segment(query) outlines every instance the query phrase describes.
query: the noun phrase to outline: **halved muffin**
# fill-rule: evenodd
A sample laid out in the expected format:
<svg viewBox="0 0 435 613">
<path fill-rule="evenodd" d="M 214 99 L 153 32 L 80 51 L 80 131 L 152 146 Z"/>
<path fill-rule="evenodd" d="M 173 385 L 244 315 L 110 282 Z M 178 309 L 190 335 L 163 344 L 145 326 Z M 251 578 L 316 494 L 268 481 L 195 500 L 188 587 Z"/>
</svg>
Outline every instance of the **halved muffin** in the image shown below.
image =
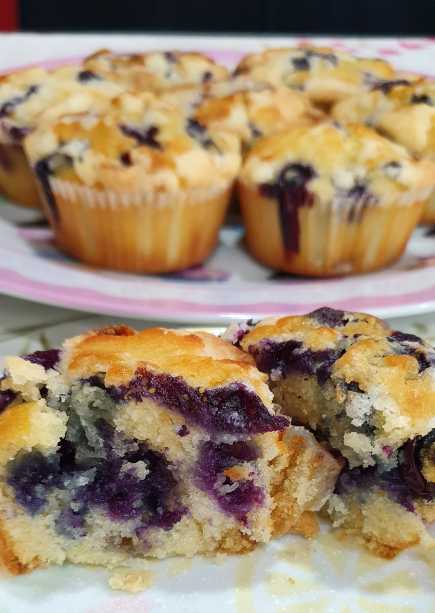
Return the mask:
<svg viewBox="0 0 435 613">
<path fill-rule="evenodd" d="M 283 412 L 296 422 L 307 426 L 344 458 L 345 465 L 329 504 L 329 512 L 336 526 L 358 535 L 371 549 L 386 557 L 392 557 L 405 547 L 430 539 L 423 522 L 435 521 L 435 349 L 416 336 L 395 331 L 382 321 L 366 314 L 345 312 L 324 307 L 304 316 L 291 316 L 262 321 L 256 325 L 230 331 L 227 336 L 253 357 L 259 369 L 268 374 L 270 386 Z"/>
<path fill-rule="evenodd" d="M 304 428 L 292 428 L 285 417 L 275 413 L 265 376 L 254 367 L 251 357 L 212 335 L 155 328 L 138 333 L 122 325 L 93 332 L 66 341 L 61 351 L 54 350 L 6 359 L 6 372 L 1 384 L 0 447 L 0 555 L 12 571 L 21 572 L 43 565 L 70 562 L 112 566 L 127 563 L 134 558 L 246 551 L 276 535 L 292 530 L 310 536 L 318 530 L 314 512 L 321 508 L 333 489 L 340 465 Z"/>
</svg>

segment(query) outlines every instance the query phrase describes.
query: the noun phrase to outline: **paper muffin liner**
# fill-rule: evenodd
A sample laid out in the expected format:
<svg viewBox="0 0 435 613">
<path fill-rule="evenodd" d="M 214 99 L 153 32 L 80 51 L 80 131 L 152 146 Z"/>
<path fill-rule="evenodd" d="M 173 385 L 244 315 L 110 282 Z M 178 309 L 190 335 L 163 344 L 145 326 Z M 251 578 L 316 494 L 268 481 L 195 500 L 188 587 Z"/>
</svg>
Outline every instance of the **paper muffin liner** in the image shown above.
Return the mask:
<svg viewBox="0 0 435 613">
<path fill-rule="evenodd" d="M 330 202 L 316 201 L 312 205 L 298 208 L 298 249 L 285 249 L 277 200 L 261 196 L 257 186 L 247 185 L 241 182 L 239 188 L 242 212 L 246 228 L 246 239 L 248 247 L 254 257 L 267 266 L 282 271 L 296 274 L 314 276 L 332 276 L 368 272 L 387 266 L 397 260 L 403 252 L 411 234 L 419 221 L 425 203 L 429 195 L 428 189 L 405 192 L 396 202 L 380 203 L 370 206 L 364 206 L 363 200 L 350 208 L 343 200 Z"/>
<path fill-rule="evenodd" d="M 420 221 L 421 224 L 435 224 L 435 189 L 431 194 L 424 207 Z"/>
<path fill-rule="evenodd" d="M 55 234 L 56 244 L 66 253 L 90 265 L 124 271 L 151 273 L 172 272 L 203 263 L 215 246 L 230 197 L 232 182 L 205 189 L 180 190 L 174 193 L 150 191 L 132 192 L 109 190 L 99 190 L 71 182 L 54 178 L 49 181 L 53 196 L 51 204 L 44 198 L 47 213 Z"/>
<path fill-rule="evenodd" d="M 16 144 L 0 141 L 0 192 L 15 204 L 32 208 L 42 209 L 43 205 L 41 200 L 36 181 L 23 148 L 20 144 Z"/>
</svg>

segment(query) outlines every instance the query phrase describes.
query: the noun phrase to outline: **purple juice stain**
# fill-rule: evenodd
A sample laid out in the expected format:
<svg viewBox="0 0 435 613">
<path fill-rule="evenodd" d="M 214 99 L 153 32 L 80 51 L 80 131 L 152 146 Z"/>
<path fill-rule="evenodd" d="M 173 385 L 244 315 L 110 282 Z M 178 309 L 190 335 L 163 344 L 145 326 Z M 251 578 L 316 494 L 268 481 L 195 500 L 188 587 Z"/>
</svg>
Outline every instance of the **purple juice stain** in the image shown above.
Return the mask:
<svg viewBox="0 0 435 613">
<path fill-rule="evenodd" d="M 47 350 L 41 351 L 36 351 L 30 354 L 22 356 L 24 360 L 43 366 L 45 370 L 54 369 L 57 365 L 60 359 L 60 349 L 51 349 Z"/>
<path fill-rule="evenodd" d="M 286 251 L 292 253 L 298 253 L 300 246 L 300 235 L 299 208 L 312 206 L 314 202 L 314 195 L 307 189 L 307 185 L 311 180 L 317 176 L 312 166 L 301 163 L 290 163 L 283 168 L 279 174 L 276 181 L 272 183 L 265 183 L 259 186 L 260 192 L 264 197 L 271 198 L 278 200 L 282 239 Z"/>
<path fill-rule="evenodd" d="M 378 198 L 368 190 L 366 185 L 361 182 L 355 184 L 351 189 L 343 193 L 342 195 L 345 204 L 348 209 L 347 220 L 349 223 L 358 222 L 361 220 L 365 210 L 370 206 L 378 202 Z"/>
<path fill-rule="evenodd" d="M 72 165 L 72 158 L 68 155 L 57 153 L 52 154 L 39 160 L 34 167 L 35 172 L 47 201 L 47 203 L 52 214 L 54 221 L 59 222 L 59 212 L 54 194 L 50 185 L 50 176 L 52 176 L 57 168 L 67 165 Z"/>
<path fill-rule="evenodd" d="M 224 470 L 240 464 L 255 461 L 258 457 L 258 451 L 251 443 L 242 441 L 229 444 L 223 443 L 217 444 L 210 441 L 203 444 L 199 456 L 196 472 L 196 482 L 200 488 L 214 498 L 221 509 L 226 513 L 233 516 L 240 522 L 246 522 L 246 516 L 254 507 L 262 504 L 264 500 L 264 493 L 262 489 L 255 485 L 252 479 L 245 479 L 234 482 L 224 474 Z"/>
<path fill-rule="evenodd" d="M 181 414 L 189 422 L 203 428 L 210 434 L 257 434 L 267 432 L 284 430 L 288 425 L 288 421 L 284 416 L 270 414 L 260 398 L 245 386 L 239 383 L 233 383 L 222 387 L 207 389 L 202 392 L 190 386 L 180 377 L 175 377 L 164 374 L 156 374 L 140 369 L 129 384 L 118 387 L 112 387 L 107 390 L 112 399 L 116 402 L 141 401 L 145 398 L 149 398 Z"/>
<path fill-rule="evenodd" d="M 157 140 L 157 136 L 159 133 L 159 128 L 156 126 L 151 126 L 147 128 L 139 128 L 124 124 L 120 124 L 119 129 L 120 127 L 121 132 L 128 137 L 135 139 L 139 145 L 144 145 L 155 149 L 162 150 L 162 144 Z"/>
</svg>

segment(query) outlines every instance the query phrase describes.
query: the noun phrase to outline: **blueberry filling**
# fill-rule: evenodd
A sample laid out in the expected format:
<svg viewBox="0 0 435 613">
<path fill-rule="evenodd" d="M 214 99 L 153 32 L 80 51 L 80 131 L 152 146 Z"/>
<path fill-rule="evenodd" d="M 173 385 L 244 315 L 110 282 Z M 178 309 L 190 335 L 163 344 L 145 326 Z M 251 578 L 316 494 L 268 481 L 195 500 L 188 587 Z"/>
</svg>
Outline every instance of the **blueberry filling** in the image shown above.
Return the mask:
<svg viewBox="0 0 435 613">
<path fill-rule="evenodd" d="M 411 103 L 414 104 L 425 104 L 430 106 L 434 106 L 433 100 L 431 97 L 426 94 L 414 94 L 411 98 Z"/>
<path fill-rule="evenodd" d="M 77 80 L 82 83 L 86 83 L 90 81 L 101 80 L 100 76 L 94 72 L 90 70 L 84 70 L 79 72 L 77 76 Z"/>
<path fill-rule="evenodd" d="M 435 366 L 435 353 L 429 351 L 422 343 L 424 342 L 419 337 L 412 334 L 408 334 L 397 331 L 395 331 L 387 339 L 393 344 L 393 348 L 398 355 L 408 355 L 414 357 L 418 363 L 420 373 L 431 367 Z"/>
<path fill-rule="evenodd" d="M 208 389 L 201 391 L 190 386 L 180 377 L 175 377 L 164 374 L 155 374 L 140 368 L 130 383 L 119 387 L 111 387 L 106 390 L 111 397 L 116 403 L 129 401 L 140 402 L 145 398 L 149 398 L 179 413 L 189 422 L 201 427 L 211 434 L 227 433 L 244 435 L 283 430 L 288 425 L 288 421 L 285 417 L 278 415 L 271 415 L 257 395 L 242 384 L 234 383 L 221 387 Z"/>
<path fill-rule="evenodd" d="M 79 434 L 69 426 L 67 434 L 73 441 L 63 439 L 56 454 L 45 456 L 38 451 L 21 453 L 9 463 L 7 482 L 14 490 L 16 499 L 32 516 L 40 513 L 47 503 L 50 495 L 62 492 L 63 499 L 67 499 L 67 505 L 60 511 L 55 524 L 60 533 L 70 538 L 76 538 L 86 533 L 86 518 L 91 511 L 98 509 L 114 522 L 134 520 L 136 528 L 142 530 L 151 527 L 158 527 L 167 530 L 180 520 L 187 510 L 176 503 L 177 482 L 164 455 L 152 450 L 145 444 L 134 439 L 125 439 L 108 424 L 101 421 L 95 423 L 98 436 L 93 439 L 81 440 L 83 432 Z"/>
<path fill-rule="evenodd" d="M 327 307 L 321 307 L 309 313 L 307 316 L 314 320 L 321 325 L 333 328 L 347 325 L 349 319 L 344 311 Z"/>
<path fill-rule="evenodd" d="M 49 349 L 51 350 L 40 351 L 36 351 L 30 354 L 24 355 L 23 357 L 26 361 L 43 366 L 45 370 L 54 369 L 58 363 L 60 359 L 60 349 Z"/>
<path fill-rule="evenodd" d="M 261 371 L 270 375 L 273 381 L 284 377 L 290 373 L 295 372 L 306 375 L 315 375 L 319 384 L 322 385 L 326 382 L 330 375 L 333 364 L 343 355 L 344 350 L 336 350 L 328 349 L 316 351 L 308 349 L 303 349 L 303 344 L 301 341 L 291 340 L 280 342 L 276 342 L 268 340 L 264 340 L 254 346 L 250 346 L 249 351 L 254 357 L 257 367 Z"/>
<path fill-rule="evenodd" d="M 0 107 L 0 118 L 4 118 L 10 116 L 14 111 L 15 107 L 23 103 L 29 99 L 32 95 L 36 94 L 39 88 L 37 85 L 31 85 L 26 91 L 23 95 L 12 98 L 3 103 Z"/>
<path fill-rule="evenodd" d="M 235 517 L 238 521 L 245 522 L 247 514 L 256 506 L 261 505 L 264 499 L 264 494 L 261 488 L 255 485 L 253 479 L 245 478 L 235 481 L 225 474 L 225 470 L 232 467 L 250 463 L 257 459 L 258 453 L 254 446 L 247 442 L 238 442 L 231 444 L 207 442 L 202 445 L 197 468 L 196 480 L 199 487 L 213 497 L 224 512 Z"/>
<path fill-rule="evenodd" d="M 435 483 L 428 482 L 422 472 L 422 454 L 426 452 L 435 441 L 435 430 L 432 430 L 429 434 L 406 442 L 398 452 L 398 466 L 388 470 L 384 470 L 379 466 L 364 468 L 344 469 L 338 480 L 335 491 L 339 494 L 347 494 L 356 489 L 367 489 L 378 487 L 386 492 L 409 511 L 415 511 L 415 499 L 422 499 L 430 502 L 435 497 Z"/>
<path fill-rule="evenodd" d="M 290 163 L 283 168 L 279 174 L 276 181 L 272 183 L 265 183 L 260 186 L 260 193 L 265 197 L 277 199 L 279 206 L 279 214 L 281 226 L 281 233 L 284 246 L 287 252 L 295 253 L 299 252 L 300 240 L 299 207 L 311 207 L 314 202 L 314 195 L 307 189 L 307 185 L 313 178 L 317 176 L 312 166 L 301 163 Z"/>
<path fill-rule="evenodd" d="M 409 81 L 405 79 L 399 79 L 395 80 L 377 80 L 372 86 L 372 90 L 374 91 L 378 90 L 385 94 L 387 94 L 396 87 L 401 86 L 406 86 L 411 85 Z"/>
<path fill-rule="evenodd" d="M 208 134 L 206 127 L 204 126 L 196 120 L 191 118 L 187 120 L 186 127 L 186 131 L 190 137 L 200 143 L 202 147 L 207 148 L 213 147 L 217 149 L 217 146 Z"/>
<path fill-rule="evenodd" d="M 159 132 L 159 128 L 155 126 L 151 126 L 143 129 L 123 124 L 122 123 L 119 127 L 122 133 L 128 137 L 135 139 L 139 145 L 144 145 L 152 148 L 161 150 L 162 146 L 160 142 L 156 139 Z"/>
<path fill-rule="evenodd" d="M 7 407 L 11 404 L 16 397 L 16 393 L 11 390 L 6 390 L 4 391 L 0 391 L 0 414 L 5 411 Z"/>
<path fill-rule="evenodd" d="M 47 203 L 55 221 L 59 221 L 59 213 L 55 197 L 50 185 L 50 176 L 52 176 L 57 169 L 65 165 L 72 165 L 72 158 L 67 155 L 59 153 L 53 153 L 37 162 L 34 169 L 37 176 L 46 199 Z"/>
</svg>

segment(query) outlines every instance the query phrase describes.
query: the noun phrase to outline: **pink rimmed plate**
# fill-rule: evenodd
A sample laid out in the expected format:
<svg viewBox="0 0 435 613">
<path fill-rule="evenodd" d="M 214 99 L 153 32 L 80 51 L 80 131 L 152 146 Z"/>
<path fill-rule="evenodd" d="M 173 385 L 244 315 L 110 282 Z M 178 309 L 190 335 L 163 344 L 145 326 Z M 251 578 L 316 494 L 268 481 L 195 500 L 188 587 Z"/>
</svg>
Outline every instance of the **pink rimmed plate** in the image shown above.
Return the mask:
<svg viewBox="0 0 435 613">
<path fill-rule="evenodd" d="M 198 323 L 224 323 L 228 320 L 291 313 L 303 313 L 325 304 L 338 308 L 366 310 L 382 316 L 392 317 L 435 311 L 435 236 L 420 228 L 415 233 L 404 256 L 394 267 L 368 275 L 319 280 L 278 275 L 255 262 L 245 251 L 242 241 L 242 229 L 234 227 L 223 229 L 218 249 L 204 265 L 178 274 L 156 277 L 118 273 L 93 269 L 65 257 L 54 248 L 51 231 L 43 227 L 20 227 L 11 221 L 0 221 L 0 292 L 43 303 L 85 311 L 132 318 Z M 318 43 L 361 54 L 385 57 L 402 69 L 430 74 L 435 60 L 435 41 L 430 38 L 420 39 L 311 39 L 312 43 Z M 249 51 L 266 46 L 300 43 L 302 39 L 190 39 L 189 45 L 184 39 L 183 47 L 202 48 L 220 61 L 232 66 L 241 57 L 243 50 Z M 72 61 L 90 50 L 78 37 L 76 46 L 73 39 L 69 40 L 70 59 L 43 63 L 51 66 Z M 133 41 L 126 36 L 122 45 L 116 38 L 116 46 L 131 49 L 139 44 L 139 37 Z M 171 39 L 164 42 L 166 47 L 176 47 L 178 41 Z M 148 47 L 161 47 L 163 38 L 158 45 L 150 40 Z M 112 46 L 108 36 L 104 46 Z M 55 51 L 54 41 L 50 48 Z"/>
</svg>

